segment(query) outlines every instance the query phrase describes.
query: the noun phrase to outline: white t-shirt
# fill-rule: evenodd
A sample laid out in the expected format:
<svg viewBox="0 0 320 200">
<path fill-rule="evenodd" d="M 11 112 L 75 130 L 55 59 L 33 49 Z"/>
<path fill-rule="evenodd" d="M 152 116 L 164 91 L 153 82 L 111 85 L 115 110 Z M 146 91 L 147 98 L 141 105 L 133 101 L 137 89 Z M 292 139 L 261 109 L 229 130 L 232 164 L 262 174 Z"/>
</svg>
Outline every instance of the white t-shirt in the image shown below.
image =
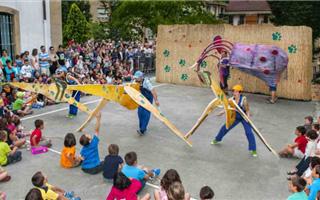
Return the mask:
<svg viewBox="0 0 320 200">
<path fill-rule="evenodd" d="M 143 82 L 142 87 L 150 91 L 152 91 L 153 87 L 151 81 L 147 78 L 145 78 Z"/>
<path fill-rule="evenodd" d="M 20 72 L 23 78 L 30 78 L 32 77 L 32 73 L 33 69 L 31 65 L 23 65 Z"/>
<path fill-rule="evenodd" d="M 317 147 L 317 142 L 315 141 L 310 141 L 312 140 L 308 141 L 307 146 L 305 152 L 305 158 L 311 157 L 315 156 L 315 152 Z"/>
</svg>

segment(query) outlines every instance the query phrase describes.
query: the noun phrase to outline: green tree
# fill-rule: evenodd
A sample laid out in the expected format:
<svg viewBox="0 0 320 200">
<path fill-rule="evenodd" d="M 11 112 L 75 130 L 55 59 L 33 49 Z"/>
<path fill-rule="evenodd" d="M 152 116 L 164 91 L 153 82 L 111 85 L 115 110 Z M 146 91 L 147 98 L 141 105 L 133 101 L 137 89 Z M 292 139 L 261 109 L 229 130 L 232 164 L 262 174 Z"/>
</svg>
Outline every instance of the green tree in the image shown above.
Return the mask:
<svg viewBox="0 0 320 200">
<path fill-rule="evenodd" d="M 124 39 L 130 39 L 138 37 L 142 35 L 144 28 L 150 28 L 153 33 L 157 33 L 157 29 L 158 25 L 162 24 L 166 25 L 175 24 L 196 24 L 200 23 L 205 24 L 219 23 L 219 21 L 214 18 L 214 16 L 207 12 L 204 8 L 203 1 L 190 1 L 184 0 L 182 1 L 124 1 L 118 2 L 117 6 L 111 11 L 111 15 L 110 32 L 113 37 L 120 37 Z"/>
<path fill-rule="evenodd" d="M 102 40 L 107 38 L 108 37 L 107 30 L 108 28 L 107 23 L 99 22 L 94 22 L 90 23 L 90 28 L 92 37 L 96 40 Z"/>
<path fill-rule="evenodd" d="M 65 26 L 64 24 L 63 38 L 65 43 L 70 40 L 72 39 L 80 43 L 87 41 L 90 37 L 90 26 L 85 17 L 79 8 L 76 4 L 72 4 L 68 14 L 67 20 Z"/>
<path fill-rule="evenodd" d="M 62 18 L 63 26 L 66 23 L 68 15 L 71 5 L 75 3 L 79 8 L 82 12 L 86 18 L 87 21 L 89 22 L 91 20 L 92 16 L 90 12 L 90 2 L 87 0 L 62 0 Z"/>
<path fill-rule="evenodd" d="M 276 25 L 290 25 L 292 26 L 303 25 L 311 27 L 313 32 L 313 40 L 320 37 L 320 1 L 269 1 L 270 6 L 273 14 L 271 21 Z"/>
</svg>

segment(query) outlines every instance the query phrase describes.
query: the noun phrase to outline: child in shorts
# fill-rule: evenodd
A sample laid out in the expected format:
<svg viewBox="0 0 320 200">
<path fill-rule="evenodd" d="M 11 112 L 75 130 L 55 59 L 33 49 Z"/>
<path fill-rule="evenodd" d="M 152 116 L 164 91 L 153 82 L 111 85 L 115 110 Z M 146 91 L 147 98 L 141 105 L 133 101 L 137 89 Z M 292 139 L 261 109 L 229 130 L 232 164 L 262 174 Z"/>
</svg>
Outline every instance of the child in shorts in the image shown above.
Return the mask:
<svg viewBox="0 0 320 200">
<path fill-rule="evenodd" d="M 137 154 L 134 152 L 130 152 L 125 155 L 125 161 L 126 163 L 122 169 L 122 173 L 126 175 L 129 178 L 133 178 L 140 181 L 142 184 L 142 189 L 148 179 L 153 178 L 160 175 L 160 169 L 155 169 L 149 170 L 148 168 L 142 167 L 138 167 Z"/>
<path fill-rule="evenodd" d="M 304 157 L 305 150 L 307 145 L 308 141 L 305 136 L 306 130 L 304 126 L 298 126 L 295 131 L 295 135 L 297 136 L 295 139 L 293 144 L 288 144 L 284 149 L 279 152 L 279 156 L 282 157 L 291 157 L 300 158 L 300 159 Z"/>
</svg>

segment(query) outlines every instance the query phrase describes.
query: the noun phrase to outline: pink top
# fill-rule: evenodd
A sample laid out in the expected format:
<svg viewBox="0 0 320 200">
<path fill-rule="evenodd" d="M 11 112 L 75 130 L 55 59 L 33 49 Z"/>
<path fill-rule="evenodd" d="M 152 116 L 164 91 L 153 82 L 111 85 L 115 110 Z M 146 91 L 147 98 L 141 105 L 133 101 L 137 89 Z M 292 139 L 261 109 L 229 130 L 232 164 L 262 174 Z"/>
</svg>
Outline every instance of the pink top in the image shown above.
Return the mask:
<svg viewBox="0 0 320 200">
<path fill-rule="evenodd" d="M 9 124 L 7 125 L 7 129 L 8 129 L 12 132 L 16 129 L 16 125 L 15 127 L 14 123 Z"/>
<path fill-rule="evenodd" d="M 138 200 L 136 193 L 141 189 L 142 185 L 139 180 L 133 179 L 131 181 L 131 185 L 127 188 L 123 190 L 122 191 L 118 189 L 113 186 L 109 194 L 106 199 L 107 200 Z"/>
<path fill-rule="evenodd" d="M 160 196 L 160 200 L 168 200 L 167 194 L 166 193 L 164 189 L 162 187 L 159 191 Z"/>
</svg>

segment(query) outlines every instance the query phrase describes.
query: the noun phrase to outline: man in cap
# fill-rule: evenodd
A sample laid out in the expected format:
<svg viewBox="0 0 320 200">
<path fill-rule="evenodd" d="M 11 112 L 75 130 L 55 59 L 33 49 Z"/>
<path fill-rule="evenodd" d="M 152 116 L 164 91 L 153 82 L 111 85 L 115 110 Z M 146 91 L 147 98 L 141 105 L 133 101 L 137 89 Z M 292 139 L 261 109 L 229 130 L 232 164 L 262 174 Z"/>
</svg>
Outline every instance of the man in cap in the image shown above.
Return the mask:
<svg viewBox="0 0 320 200">
<path fill-rule="evenodd" d="M 134 75 L 134 78 L 136 82 L 140 83 L 140 90 L 143 96 L 145 96 L 152 105 L 154 98 L 156 106 L 160 106 L 157 96 L 157 94 L 149 79 L 145 78 L 143 73 L 140 71 L 136 71 Z M 137 130 L 138 134 L 143 135 L 144 135 L 147 130 L 147 128 L 150 118 L 151 113 L 147 110 L 145 109 L 141 106 L 139 106 L 138 110 L 139 126 L 139 130 Z"/>
</svg>

